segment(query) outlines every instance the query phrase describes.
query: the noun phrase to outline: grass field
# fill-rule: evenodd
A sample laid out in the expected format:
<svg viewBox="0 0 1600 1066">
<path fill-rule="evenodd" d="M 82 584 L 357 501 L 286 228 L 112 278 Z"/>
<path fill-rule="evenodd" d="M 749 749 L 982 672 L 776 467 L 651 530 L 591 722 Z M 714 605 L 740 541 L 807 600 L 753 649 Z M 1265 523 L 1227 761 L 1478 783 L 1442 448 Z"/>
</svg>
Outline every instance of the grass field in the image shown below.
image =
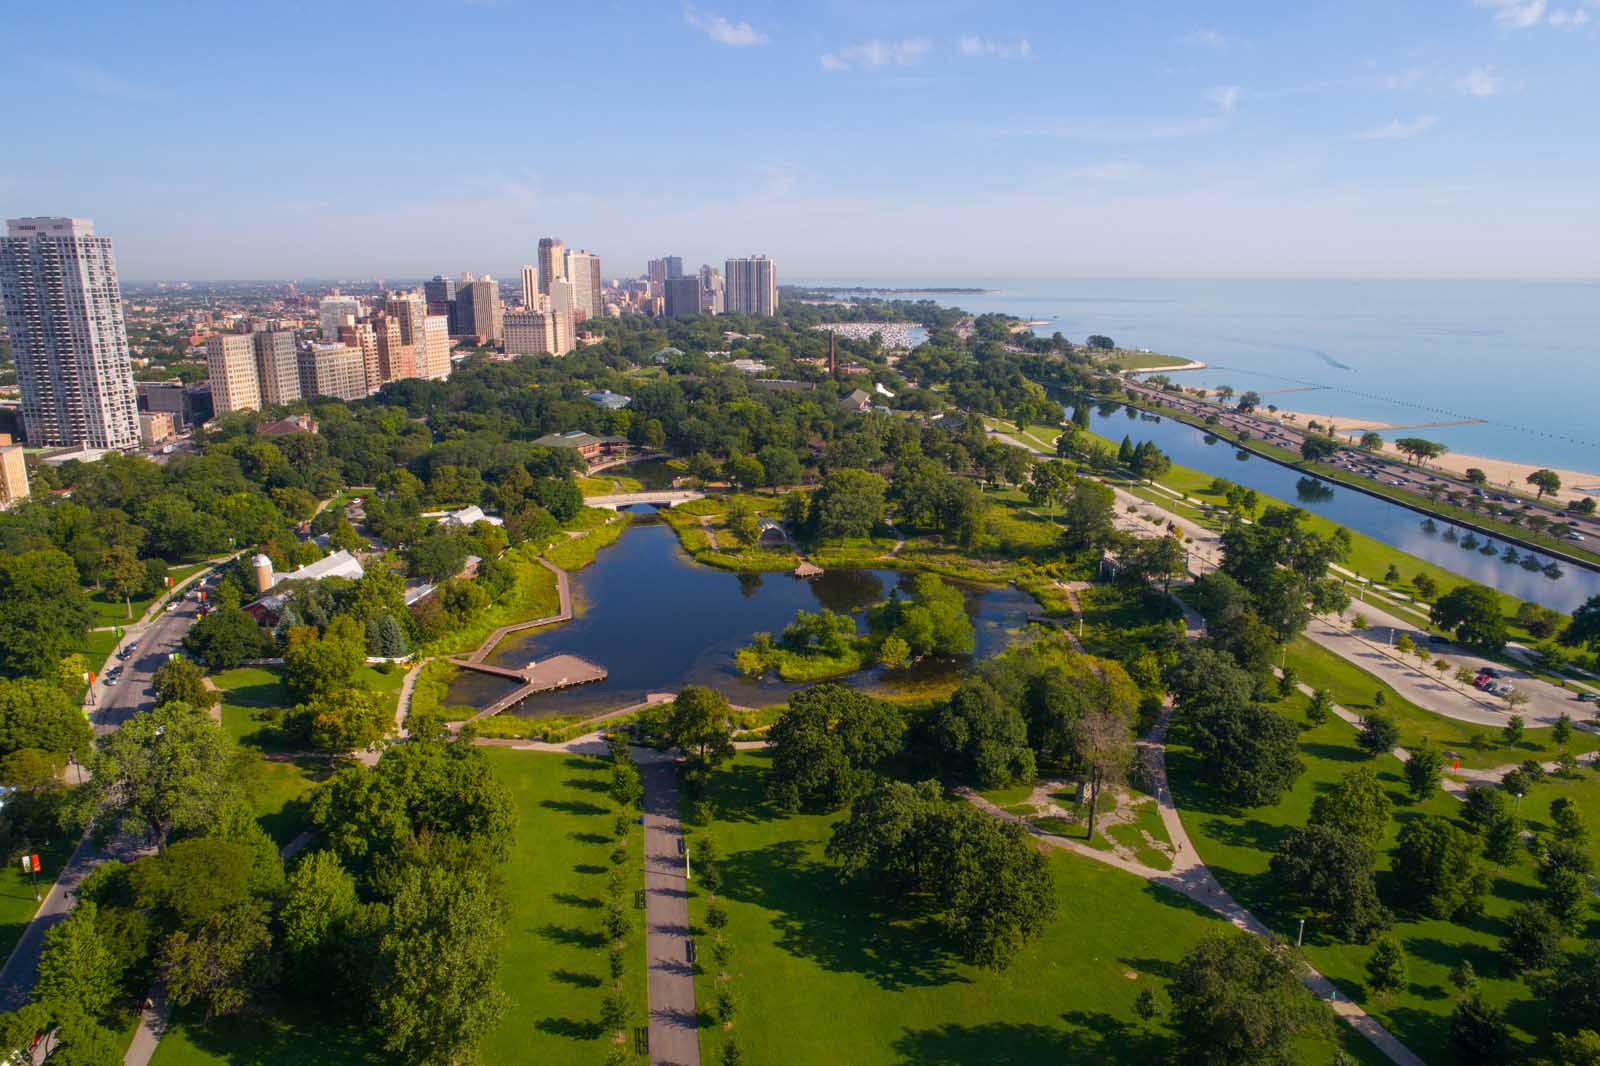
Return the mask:
<svg viewBox="0 0 1600 1066">
<path fill-rule="evenodd" d="M 547 568 L 532 558 L 533 549 L 529 546 L 521 546 L 506 553 L 503 559 L 515 569 L 517 576 L 514 585 L 470 624 L 450 631 L 416 650 L 419 656 L 465 654 L 476 649 L 488 635 L 501 626 L 556 614 L 560 607 L 556 576 Z"/>
<path fill-rule="evenodd" d="M 393 1060 L 383 1053 L 369 1025 L 334 1023 L 296 1003 L 271 1004 L 263 1011 L 217 1018 L 205 1025 L 185 1011 L 177 1010 L 155 1053 L 151 1066 L 375 1066 Z"/>
<path fill-rule="evenodd" d="M 508 895 L 507 934 L 501 947 L 501 984 L 510 999 L 502 1023 L 484 1044 L 483 1057 L 486 1063 L 533 1063 L 584 1066 L 600 1063 L 611 1046 L 598 1021 L 604 986 L 609 983 L 606 946 L 601 928 L 615 808 L 606 794 L 610 774 L 608 761 L 600 758 L 486 748 L 497 778 L 513 791 L 520 821 L 505 875 Z M 636 925 L 629 938 L 624 987 L 632 1005 L 630 1027 L 647 1025 L 646 966 L 642 911 L 633 909 L 634 893 L 643 889 L 642 831 L 636 824 L 629 833 L 627 905 Z"/>
<path fill-rule="evenodd" d="M 40 905 L 35 895 L 35 883 L 32 875 L 23 873 L 18 862 L 8 862 L 0 874 L 0 960 L 7 958 Z M 56 832 L 46 841 L 34 841 L 32 850 L 39 855 L 41 868 L 37 881 L 37 892 L 42 895 L 48 892 L 78 843 L 77 837 L 64 832 Z"/>
<path fill-rule="evenodd" d="M 628 525 L 629 517 L 625 514 L 620 517 L 592 526 L 581 536 L 561 540 L 545 550 L 544 556 L 556 566 L 569 571 L 579 569 L 593 561 L 599 550 L 616 542 Z"/>
<path fill-rule="evenodd" d="M 1400 914 L 1394 930 L 1408 957 L 1409 985 L 1384 1000 L 1368 996 L 1364 986 L 1369 947 L 1335 942 L 1313 923 L 1306 927 L 1306 954 L 1310 961 L 1425 1059 L 1444 1062 L 1455 995 L 1447 974 L 1458 961 L 1468 959 L 1477 971 L 1486 999 L 1503 1007 L 1525 1054 L 1533 1035 L 1542 1029 L 1542 1009 L 1498 954 L 1506 914 L 1517 904 L 1538 895 L 1530 859 L 1521 855 L 1519 865 L 1491 872 L 1492 890 L 1482 917 L 1458 923 Z M 1199 782 L 1197 759 L 1180 733 L 1169 748 L 1168 765 L 1173 790 L 1186 826 L 1200 854 L 1232 894 L 1280 934 L 1293 938 L 1299 915 L 1279 899 L 1268 870 L 1269 858 L 1287 829 L 1305 825 L 1313 798 L 1346 771 L 1370 761 L 1354 746 L 1355 730 L 1337 718 L 1301 734 L 1300 753 L 1307 770 L 1277 806 L 1237 811 Z M 1459 817 L 1460 803 L 1442 792 L 1419 806 L 1407 797 L 1399 761 L 1387 755 L 1371 761 L 1395 804 L 1395 816 L 1380 846 L 1377 865 L 1379 894 L 1392 901 L 1398 888 L 1389 872 L 1389 853 L 1400 825 L 1423 814 Z M 1304 698 L 1295 696 L 1283 710 L 1303 723 Z"/>
<path fill-rule="evenodd" d="M 713 1064 L 730 1032 L 752 1063 L 849 1063 L 853 1066 L 908 1066 L 912 1064 L 1153 1063 L 1172 1060 L 1172 1033 L 1160 1023 L 1141 1024 L 1131 1009 L 1140 990 L 1152 987 L 1165 1005 L 1164 981 L 1187 948 L 1221 922 L 1187 900 L 1093 861 L 1051 852 L 1061 911 L 1055 924 L 1000 975 L 974 969 L 953 958 L 937 932 L 926 924 L 883 914 L 840 889 L 820 855 L 834 817 L 779 814 L 761 798 L 765 753 L 746 753 L 714 775 L 711 792 L 718 814 L 710 830 L 721 852 L 728 937 L 735 951 L 729 970 L 743 1008 L 731 1032 L 703 1016 L 701 1061 Z M 1381 1062 L 1361 1039 L 1341 1026 L 1333 1037 L 1361 1062 Z M 1299 1061 L 1324 1064 L 1332 1058 L 1333 1043 L 1308 1039 Z M 710 1004 L 715 974 L 697 976 L 697 1003 Z M 702 891 L 691 898 L 691 921 L 703 928 L 707 899 Z M 709 949 L 700 956 L 711 967 Z"/>
</svg>

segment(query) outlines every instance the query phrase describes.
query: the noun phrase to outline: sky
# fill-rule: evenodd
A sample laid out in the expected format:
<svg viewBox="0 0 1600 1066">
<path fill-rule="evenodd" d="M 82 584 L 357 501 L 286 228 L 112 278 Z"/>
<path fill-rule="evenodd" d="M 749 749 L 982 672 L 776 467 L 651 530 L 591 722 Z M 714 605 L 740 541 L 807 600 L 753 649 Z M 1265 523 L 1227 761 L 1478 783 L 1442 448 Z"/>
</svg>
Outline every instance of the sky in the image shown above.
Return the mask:
<svg viewBox="0 0 1600 1066">
<path fill-rule="evenodd" d="M 1116 3 L 907 0 L 766 3 L 485 0 L 235 3 L 13 4 L 8 12 L 8 134 L 0 151 L 0 213 L 89 217 L 115 241 L 123 279 L 396 278 L 469 271 L 512 277 L 547 234 L 600 254 L 606 276 L 637 275 L 655 255 L 680 254 L 691 265 L 759 251 L 778 260 L 781 280 L 1073 277 L 1600 277 L 1600 0 L 1348 0 L 1341 2 Z"/>
</svg>

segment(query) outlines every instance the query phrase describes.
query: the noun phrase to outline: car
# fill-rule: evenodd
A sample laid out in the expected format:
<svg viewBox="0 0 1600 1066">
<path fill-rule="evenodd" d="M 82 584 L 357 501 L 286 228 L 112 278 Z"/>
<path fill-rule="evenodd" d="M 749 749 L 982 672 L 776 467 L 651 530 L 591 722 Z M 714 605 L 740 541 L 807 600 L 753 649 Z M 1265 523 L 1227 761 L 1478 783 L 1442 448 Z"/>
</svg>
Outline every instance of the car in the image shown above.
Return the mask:
<svg viewBox="0 0 1600 1066">
<path fill-rule="evenodd" d="M 1590 692 L 1585 692 L 1576 693 L 1576 698 L 1579 702 L 1592 703 L 1600 703 L 1600 695 Z"/>
<path fill-rule="evenodd" d="M 169 613 L 177 609 L 180 604 L 178 600 L 175 599 L 168 602 L 164 608 L 165 612 Z"/>
<path fill-rule="evenodd" d="M 1574 542 L 1583 542 L 1585 538 L 1584 538 L 1583 534 L 1573 531 L 1568 533 L 1567 539 Z"/>
<path fill-rule="evenodd" d="M 1479 672 L 1480 676 L 1491 678 L 1499 678 L 1501 675 L 1499 671 L 1491 667 L 1482 667 Z"/>
</svg>

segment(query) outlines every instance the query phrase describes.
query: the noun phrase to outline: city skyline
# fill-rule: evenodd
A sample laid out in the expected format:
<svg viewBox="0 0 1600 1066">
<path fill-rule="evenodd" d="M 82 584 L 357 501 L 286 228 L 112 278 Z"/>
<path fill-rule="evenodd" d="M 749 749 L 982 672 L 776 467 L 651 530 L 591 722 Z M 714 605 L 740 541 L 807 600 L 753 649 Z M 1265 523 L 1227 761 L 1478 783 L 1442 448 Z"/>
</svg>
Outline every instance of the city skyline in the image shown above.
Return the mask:
<svg viewBox="0 0 1600 1066">
<path fill-rule="evenodd" d="M 383 73 L 470 51 L 469 42 L 556 39 L 592 32 L 579 12 L 506 3 L 459 5 L 437 20 L 422 5 L 381 9 L 387 25 L 428 22 L 428 32 L 371 38 L 361 9 L 334 20 L 271 65 L 224 72 L 190 61 L 187 42 L 230 32 L 225 10 L 183 11 L 185 34 L 168 33 L 178 10 L 25 9 L 11 16 L 18 39 L 74 41 L 72 56 L 42 51 L 21 60 L 13 98 L 31 149 L 0 168 L 0 197 L 8 216 L 89 216 L 120 238 L 126 280 L 429 277 L 444 265 L 508 276 L 533 258 L 539 234 L 561 233 L 602 256 L 615 276 L 632 276 L 663 247 L 701 264 L 757 247 L 781 261 L 790 280 L 960 279 L 953 269 L 928 269 L 948 246 L 1005 239 L 1007 276 L 1592 276 L 1600 212 L 1587 188 L 1600 148 L 1564 120 L 1600 93 L 1600 9 L 1593 0 L 1450 0 L 1408 8 L 1362 1 L 1320 11 L 1265 6 L 1201 13 L 1180 6 L 1052 12 L 1020 4 L 866 5 L 795 10 L 771 3 L 655 8 L 607 22 L 607 47 L 595 54 L 540 53 L 547 76 L 600 85 L 609 99 L 655 99 L 662 74 L 676 69 L 708 83 L 762 86 L 731 97 L 726 121 L 699 128 L 638 122 L 619 138 L 598 124 L 563 129 L 563 153 L 536 152 L 498 134 L 499 110 L 465 111 L 428 85 L 387 84 Z M 312 167 L 253 168 L 226 155 L 175 152 L 164 119 L 180 107 L 194 123 L 250 131 L 290 129 Z M 378 85 L 404 124 L 376 124 L 352 141 L 344 109 L 326 105 Z M 475 92 L 490 101 L 517 97 L 516 62 L 475 71 Z M 265 41 L 296 35 L 303 13 L 269 9 L 251 27 Z M 487 145 L 467 162 L 445 153 L 444 131 Z M 781 134 L 752 147 L 742 131 L 785 114 Z M 583 159 L 581 181 L 559 159 Z"/>
</svg>

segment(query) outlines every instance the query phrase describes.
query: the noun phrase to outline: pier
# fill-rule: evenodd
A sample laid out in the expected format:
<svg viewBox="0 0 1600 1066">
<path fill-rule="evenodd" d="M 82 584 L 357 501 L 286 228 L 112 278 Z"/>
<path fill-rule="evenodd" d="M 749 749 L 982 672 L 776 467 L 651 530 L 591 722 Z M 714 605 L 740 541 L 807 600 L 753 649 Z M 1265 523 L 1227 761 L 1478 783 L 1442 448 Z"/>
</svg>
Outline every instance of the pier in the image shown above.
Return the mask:
<svg viewBox="0 0 1600 1066">
<path fill-rule="evenodd" d="M 468 721 L 475 721 L 498 714 L 533 695 L 605 680 L 608 676 L 607 668 L 577 656 L 564 654 L 533 662 L 520 669 L 493 665 L 469 658 L 452 657 L 449 661 L 456 667 L 502 677 L 520 682 L 518 687 L 472 716 Z"/>
</svg>

